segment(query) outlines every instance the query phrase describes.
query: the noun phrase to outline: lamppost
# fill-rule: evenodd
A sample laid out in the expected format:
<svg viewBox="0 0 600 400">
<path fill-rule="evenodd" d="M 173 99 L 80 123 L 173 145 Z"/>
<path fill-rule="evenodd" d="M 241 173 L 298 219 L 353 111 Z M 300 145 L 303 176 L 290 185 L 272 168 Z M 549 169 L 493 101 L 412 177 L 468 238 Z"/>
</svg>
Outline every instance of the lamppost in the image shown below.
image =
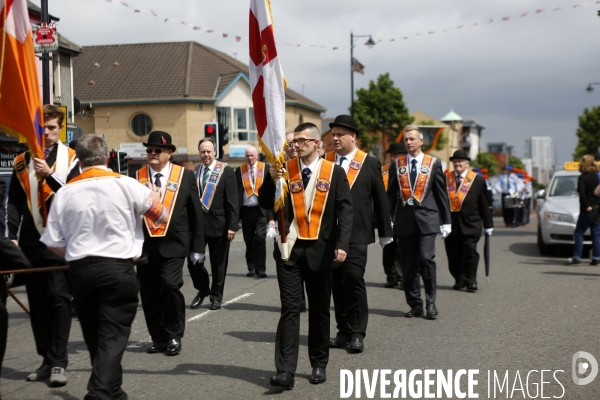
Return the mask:
<svg viewBox="0 0 600 400">
<path fill-rule="evenodd" d="M 41 56 L 42 64 L 42 74 L 43 96 L 43 104 L 50 104 L 50 77 L 49 79 L 50 71 L 50 56 L 47 50 L 44 50 Z M 41 24 L 49 24 L 50 22 L 48 11 L 48 0 L 41 0 Z"/>
<path fill-rule="evenodd" d="M 355 35 L 351 32 L 350 38 L 351 40 L 350 52 L 351 58 L 351 116 L 355 115 L 354 114 L 354 68 L 353 70 L 354 64 L 353 50 L 354 46 L 354 38 L 368 37 L 369 39 L 365 44 L 369 49 L 373 48 L 376 44 L 371 35 Z"/>
<path fill-rule="evenodd" d="M 591 94 L 594 90 L 593 85 L 600 85 L 600 82 L 595 82 L 597 83 L 589 83 L 588 87 L 585 89 L 587 92 Z"/>
</svg>

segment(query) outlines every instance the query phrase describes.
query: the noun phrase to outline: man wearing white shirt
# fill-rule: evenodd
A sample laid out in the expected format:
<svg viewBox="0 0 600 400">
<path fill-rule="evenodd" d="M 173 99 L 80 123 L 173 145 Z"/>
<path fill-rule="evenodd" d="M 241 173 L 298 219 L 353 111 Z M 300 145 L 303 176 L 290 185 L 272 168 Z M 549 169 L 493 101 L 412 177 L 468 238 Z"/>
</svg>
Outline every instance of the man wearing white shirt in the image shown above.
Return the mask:
<svg viewBox="0 0 600 400">
<path fill-rule="evenodd" d="M 517 176 L 513 171 L 513 167 L 509 165 L 505 165 L 503 168 L 502 174 L 497 181 L 495 185 L 496 191 L 501 194 L 502 202 L 502 212 L 503 218 L 507 227 L 517 227 L 517 213 L 514 208 L 507 207 L 506 200 L 507 197 L 516 196 L 517 192 L 521 190 Z"/>
<path fill-rule="evenodd" d="M 128 398 L 122 388 L 122 373 L 121 360 L 128 340 L 138 304 L 138 284 L 135 274 L 133 260 L 140 257 L 144 240 L 142 214 L 157 224 L 169 221 L 169 213 L 161 203 L 159 195 L 132 179 L 110 171 L 106 166 L 108 158 L 108 149 L 103 137 L 89 133 L 78 141 L 77 152 L 83 171 L 79 176 L 73 179 L 55 195 L 54 203 L 49 215 L 47 227 L 40 240 L 54 253 L 63 258 L 70 264 L 69 278 L 73 292 L 73 300 L 80 322 L 85 342 L 90 354 L 92 369 L 86 398 Z"/>
</svg>

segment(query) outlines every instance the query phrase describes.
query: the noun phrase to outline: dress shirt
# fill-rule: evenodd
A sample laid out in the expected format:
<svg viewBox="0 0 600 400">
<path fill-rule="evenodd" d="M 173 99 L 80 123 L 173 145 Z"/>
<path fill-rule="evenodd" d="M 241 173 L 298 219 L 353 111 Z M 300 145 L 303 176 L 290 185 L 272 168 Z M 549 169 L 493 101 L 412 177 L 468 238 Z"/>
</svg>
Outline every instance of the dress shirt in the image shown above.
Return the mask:
<svg viewBox="0 0 600 400">
<path fill-rule="evenodd" d="M 336 153 L 336 165 L 337 163 L 339 166 L 339 161 L 341 157 L 345 157 L 346 159 L 343 165 L 342 166 L 344 169 L 346 173 L 347 173 L 349 169 L 350 163 L 354 158 L 358 150 L 359 149 L 355 147 L 353 151 L 348 154 L 344 156 L 342 156 Z"/>
<path fill-rule="evenodd" d="M 161 183 L 161 189 L 160 187 L 161 195 L 164 190 L 166 186 L 167 180 L 170 175 L 171 169 L 171 163 L 167 163 L 167 165 L 160 171 L 155 171 L 151 166 L 150 168 L 152 185 L 153 184 L 155 183 L 155 178 L 156 174 L 160 173 L 162 175 L 159 179 Z"/>
<path fill-rule="evenodd" d="M 417 166 L 416 164 L 417 172 L 417 180 L 418 178 L 419 172 L 425 155 L 422 151 L 420 154 L 415 157 L 413 157 L 409 154 L 407 154 L 407 163 L 408 171 L 407 171 L 410 177 L 410 172 L 412 168 L 412 160 L 415 159 L 417 160 Z M 411 187 L 414 187 L 414 182 L 409 182 L 411 183 Z"/>
<path fill-rule="evenodd" d="M 254 194 L 248 197 L 245 190 L 243 192 L 243 206 L 249 207 L 253 207 L 258 206 L 258 196 Z M 258 162 L 255 162 L 254 166 L 247 165 L 248 169 L 249 180 L 252 188 L 254 190 L 256 183 L 256 179 L 258 178 L 257 174 L 257 170 Z M 252 180 L 252 176 L 249 171 L 252 170 L 254 175 L 254 181 Z"/>
<path fill-rule="evenodd" d="M 305 167 L 310 169 L 312 174 L 314 175 L 315 172 L 320 158 L 318 157 L 316 157 L 314 161 L 309 165 L 305 165 L 303 161 L 301 159 L 300 161 L 301 167 L 301 171 L 303 171 Z"/>
<path fill-rule="evenodd" d="M 69 262 L 91 256 L 125 259 L 134 258 L 141 256 L 144 239 L 142 214 L 148 210 L 148 201 L 151 190 L 134 179 L 123 176 L 119 178 L 96 179 L 65 186 L 55 195 L 48 219 L 46 229 L 40 240 L 49 247 L 66 247 L 65 259 Z"/>
</svg>

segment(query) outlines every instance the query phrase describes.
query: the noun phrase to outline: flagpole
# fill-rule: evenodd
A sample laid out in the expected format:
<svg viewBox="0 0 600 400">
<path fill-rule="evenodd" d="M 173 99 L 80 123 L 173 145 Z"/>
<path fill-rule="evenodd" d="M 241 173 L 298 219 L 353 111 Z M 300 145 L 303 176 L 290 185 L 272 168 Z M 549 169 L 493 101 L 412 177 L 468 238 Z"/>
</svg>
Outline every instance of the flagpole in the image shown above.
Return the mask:
<svg viewBox="0 0 600 400">
<path fill-rule="evenodd" d="M 43 104 L 50 104 L 50 89 L 49 66 L 50 58 L 47 50 L 44 50 L 41 56 L 42 64 L 42 73 L 43 95 Z M 41 20 L 42 24 L 49 24 L 48 5 L 48 0 L 41 0 Z"/>
<path fill-rule="evenodd" d="M 354 36 L 352 31 L 351 30 L 350 39 L 351 43 L 350 47 L 351 63 L 351 67 L 350 71 L 351 75 L 351 101 L 350 114 L 353 118 L 354 116 L 354 78 L 353 80 L 354 75 L 354 71 L 353 64 L 354 66 L 353 48 L 353 44 Z"/>
</svg>

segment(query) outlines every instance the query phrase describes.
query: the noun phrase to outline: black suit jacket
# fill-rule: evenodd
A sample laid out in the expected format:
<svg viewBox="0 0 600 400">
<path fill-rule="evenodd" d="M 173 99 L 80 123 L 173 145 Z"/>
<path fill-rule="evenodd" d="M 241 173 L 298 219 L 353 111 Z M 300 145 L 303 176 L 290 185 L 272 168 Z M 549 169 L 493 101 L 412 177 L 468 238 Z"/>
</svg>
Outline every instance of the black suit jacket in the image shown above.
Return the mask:
<svg viewBox="0 0 600 400">
<path fill-rule="evenodd" d="M 460 211 L 456 212 L 451 212 L 452 226 L 452 231 L 456 230 L 465 235 L 480 235 L 483 227 L 486 229 L 493 228 L 493 217 L 487 201 L 487 188 L 485 180 L 477 174 L 464 200 Z"/>
<path fill-rule="evenodd" d="M 204 220 L 204 214 L 200 202 L 197 188 L 193 172 L 184 168 L 181 183 L 178 188 L 178 194 L 173 208 L 171 214 L 171 220 L 165 237 L 150 237 L 147 229 L 144 225 L 145 242 L 144 240 L 144 253 L 150 253 L 150 249 L 157 248 L 162 256 L 168 258 L 174 257 L 181 258 L 189 256 L 190 252 L 199 253 L 204 253 L 205 241 L 203 228 Z"/>
<path fill-rule="evenodd" d="M 420 232 L 424 234 L 431 234 L 440 232 L 440 225 L 450 224 L 451 220 L 448 197 L 446 189 L 446 184 L 440 161 L 436 159 L 431 169 L 424 199 L 420 205 L 403 205 L 397 175 L 398 171 L 397 164 L 393 163 L 390 167 L 389 175 L 388 198 L 391 211 L 393 215 L 394 225 L 394 234 L 398 236 L 411 236 L 417 225 Z"/>
<path fill-rule="evenodd" d="M 368 155 L 365 160 L 357 177 L 351 189 L 354 219 L 350 243 L 357 244 L 370 244 L 375 242 L 374 228 L 376 224 L 378 229 L 379 237 L 392 237 L 393 235 L 390 217 L 389 205 L 382 178 L 381 171 L 381 164 L 379 160 L 372 156 Z"/>
<path fill-rule="evenodd" d="M 237 185 L 239 205 L 240 210 L 243 205 L 243 201 L 245 189 L 244 190 L 242 177 L 241 166 L 235 169 L 235 174 Z M 263 182 L 269 174 L 270 164 L 265 163 Z M 267 216 L 267 210 L 261 207 L 260 208 L 261 212 L 263 216 Z"/>
<path fill-rule="evenodd" d="M 345 171 L 335 164 L 329 194 L 323 212 L 318 240 L 297 240 L 294 246 L 290 258 L 282 264 L 285 265 L 294 266 L 304 251 L 310 268 L 315 271 L 326 271 L 342 264 L 333 263 L 335 250 L 340 249 L 348 252 L 352 230 L 353 216 L 352 198 Z M 274 205 L 275 184 L 269 174 L 265 179 L 259 191 L 259 201 L 261 208 L 272 209 Z M 286 232 L 289 232 L 289 227 L 294 217 L 290 193 L 286 197 L 284 209 Z"/>
<path fill-rule="evenodd" d="M 0 234 L 0 259 L 2 259 L 2 264 L 0 269 L 5 270 L 20 269 L 31 268 L 31 265 L 19 247 L 18 247 L 7 238 Z M 0 199 L 3 201 L 6 189 L 4 180 L 0 180 Z"/>
<path fill-rule="evenodd" d="M 215 237 L 227 236 L 227 230 L 237 231 L 239 228 L 239 202 L 237 185 L 233 168 L 229 166 L 225 166 L 218 184 L 209 210 L 205 213 L 204 224 L 204 232 L 206 236 Z M 201 183 L 197 182 L 198 186 Z"/>
</svg>

